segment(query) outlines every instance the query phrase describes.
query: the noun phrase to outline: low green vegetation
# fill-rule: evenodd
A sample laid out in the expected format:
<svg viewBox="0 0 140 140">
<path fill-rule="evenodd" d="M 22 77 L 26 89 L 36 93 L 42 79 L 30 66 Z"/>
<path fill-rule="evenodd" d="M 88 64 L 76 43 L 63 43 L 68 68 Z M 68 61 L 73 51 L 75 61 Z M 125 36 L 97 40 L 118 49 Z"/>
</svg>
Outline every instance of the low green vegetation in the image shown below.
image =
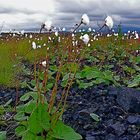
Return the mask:
<svg viewBox="0 0 140 140">
<path fill-rule="evenodd" d="M 8 33 L 0 42 L 0 86 L 15 87 L 17 91 L 16 96 L 17 96 L 15 108 L 9 107 L 10 101 L 5 104 L 0 106 L 0 118 L 5 114 L 5 109 L 9 109 L 11 113 L 15 112 L 14 119 L 17 125 L 15 132 L 16 136 L 25 140 L 30 140 L 34 139 L 39 140 L 78 140 L 83 139 L 81 135 L 77 133 L 70 127 L 64 124 L 62 120 L 62 116 L 66 107 L 66 103 L 70 88 L 75 86 L 81 89 L 86 89 L 98 84 L 102 84 L 120 86 L 125 86 L 137 88 L 140 86 L 140 55 L 139 57 L 140 46 L 138 40 L 129 40 L 126 38 L 122 39 L 122 34 L 117 37 L 113 35 L 111 37 L 99 36 L 95 40 L 93 34 L 89 33 L 90 40 L 86 45 L 80 38 L 80 34 L 70 35 L 72 34 L 61 34 L 57 36 L 53 34 L 33 34 L 31 38 L 29 34 L 20 36 L 11 36 Z M 28 89 L 29 91 L 18 99 L 18 88 Z M 100 117 L 94 113 L 89 114 L 96 123 L 100 122 Z M 0 134 L 0 139 L 4 140 L 7 132 L 3 131 Z M 1 125 L 5 124 L 6 120 L 1 119 Z M 57 94 L 60 94 L 60 99 L 57 101 Z"/>
<path fill-rule="evenodd" d="M 102 75 L 110 71 L 111 75 L 112 75 L 121 79 L 124 85 L 130 86 L 130 82 L 136 79 L 138 74 L 140 70 L 139 66 L 140 62 L 140 57 L 138 51 L 140 47 L 138 40 L 129 40 L 124 37 L 123 40 L 114 36 L 110 37 L 98 36 L 98 40 L 94 40 L 94 38 L 89 32 L 90 38 L 90 42 L 89 40 L 90 48 L 88 45 L 84 47 L 81 54 L 82 56 L 78 55 L 81 57 L 80 65 L 86 65 L 90 64 L 102 72 L 102 73 L 96 82 L 95 83 L 95 78 L 92 82 L 87 83 L 92 87 L 93 83 L 97 84 L 103 82 L 104 77 L 101 81 Z M 1 39 L 0 44 L 0 67 L 1 65 L 0 74 L 0 84 L 5 85 L 10 87 L 15 86 L 15 80 L 20 74 L 24 69 L 21 64 L 25 61 L 29 64 L 33 64 L 35 57 L 39 61 L 44 60 L 46 53 L 46 49 L 49 49 L 49 53 L 55 51 L 56 47 L 59 47 L 61 50 L 66 48 L 71 45 L 73 40 L 71 36 L 59 35 L 61 42 L 58 42 L 58 38 L 53 34 L 49 35 L 45 35 L 33 34 L 33 38 L 22 36 L 12 37 L 8 35 L 5 39 Z M 55 57 L 57 57 L 56 53 L 50 53 L 50 63 L 54 66 Z M 36 44 L 41 46 L 41 48 L 35 50 L 32 48 L 32 44 L 33 40 Z M 75 42 L 78 41 L 78 45 L 82 44 L 79 38 L 81 34 L 77 34 L 74 38 L 75 38 Z M 84 67 L 80 67 L 79 70 L 84 72 Z M 137 85 L 133 86 L 135 87 L 139 86 L 138 77 L 137 81 Z M 65 59 L 68 52 L 64 55 L 63 59 Z M 116 81 L 113 76 L 111 81 Z M 75 45 L 71 48 L 74 51 Z M 120 39 L 119 44 L 117 43 Z M 51 40 L 48 39 L 51 38 Z M 58 52 L 61 53 L 63 52 Z"/>
</svg>

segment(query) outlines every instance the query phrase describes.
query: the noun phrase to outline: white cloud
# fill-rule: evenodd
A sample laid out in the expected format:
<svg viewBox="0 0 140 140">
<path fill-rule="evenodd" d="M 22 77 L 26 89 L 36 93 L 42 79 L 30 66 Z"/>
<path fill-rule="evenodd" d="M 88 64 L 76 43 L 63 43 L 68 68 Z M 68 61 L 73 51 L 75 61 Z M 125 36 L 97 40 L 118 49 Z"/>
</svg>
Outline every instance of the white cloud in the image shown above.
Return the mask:
<svg viewBox="0 0 140 140">
<path fill-rule="evenodd" d="M 134 21 L 137 21 L 136 26 L 140 26 L 138 24 L 138 22 L 140 22 L 139 16 L 140 18 L 139 8 L 140 10 L 140 0 L 87 0 L 0 0 L 0 23 L 5 20 L 5 26 L 4 24 L 5 29 L 15 28 L 19 28 L 23 29 L 24 28 L 39 27 L 40 24 L 46 20 L 52 20 L 54 25 L 63 26 L 72 26 L 80 20 L 82 13 L 86 13 L 90 16 L 91 20 L 90 26 L 96 26 L 96 24 L 97 20 L 101 20 L 108 14 L 112 16 L 113 18 L 117 23 L 121 21 L 125 23 L 130 25 L 132 22 L 134 25 Z"/>
<path fill-rule="evenodd" d="M 34 27 L 35 25 L 33 24 L 43 22 L 48 19 L 53 20 L 52 18 L 53 18 L 52 16 L 55 12 L 55 4 L 53 0 L 37 0 L 39 1 L 33 0 L 1 0 L 0 3 L 0 16 L 1 22 L 4 21 L 5 21 L 5 25 L 4 26 L 6 29 L 11 28 L 26 28 L 27 26 L 27 24 L 28 22 L 30 26 L 31 22 Z"/>
</svg>

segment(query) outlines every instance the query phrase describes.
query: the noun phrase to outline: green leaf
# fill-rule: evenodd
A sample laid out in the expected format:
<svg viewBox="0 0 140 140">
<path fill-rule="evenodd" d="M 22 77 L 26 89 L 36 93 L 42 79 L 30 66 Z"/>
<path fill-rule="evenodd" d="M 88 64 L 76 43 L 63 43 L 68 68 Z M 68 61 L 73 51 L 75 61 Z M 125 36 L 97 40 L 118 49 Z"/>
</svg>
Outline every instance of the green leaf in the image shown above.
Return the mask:
<svg viewBox="0 0 140 140">
<path fill-rule="evenodd" d="M 6 140 L 6 131 L 1 131 L 0 134 L 0 140 Z"/>
<path fill-rule="evenodd" d="M 45 140 L 59 140 L 55 138 L 54 138 L 50 136 L 49 136 L 45 138 L 47 139 Z"/>
<path fill-rule="evenodd" d="M 62 81 L 65 81 L 69 79 L 69 78 L 73 78 L 74 74 L 71 74 L 70 73 L 66 74 L 63 78 Z"/>
<path fill-rule="evenodd" d="M 23 135 L 22 140 L 44 140 L 44 138 L 40 136 L 37 136 L 33 133 L 29 131 L 28 131 Z"/>
<path fill-rule="evenodd" d="M 86 77 L 88 80 L 99 77 L 101 76 L 101 72 L 99 71 L 89 71 L 86 76 Z"/>
<path fill-rule="evenodd" d="M 48 84 L 47 82 L 47 89 L 49 90 L 53 87 L 54 83 L 49 82 Z"/>
<path fill-rule="evenodd" d="M 79 88 L 81 89 L 85 89 L 94 85 L 93 81 L 88 83 L 86 83 L 82 81 L 79 83 Z"/>
<path fill-rule="evenodd" d="M 20 137 L 24 135 L 26 131 L 26 127 L 24 126 L 18 126 L 15 130 L 16 136 Z"/>
<path fill-rule="evenodd" d="M 136 75 L 133 80 L 129 82 L 128 87 L 138 87 L 140 84 L 140 74 L 138 75 Z"/>
<path fill-rule="evenodd" d="M 97 114 L 91 113 L 90 115 L 92 118 L 93 119 L 97 122 L 101 121 L 100 120 L 100 118 Z"/>
<path fill-rule="evenodd" d="M 31 114 L 35 108 L 36 106 L 36 101 L 33 100 L 29 101 L 29 102 L 25 104 L 25 112 Z"/>
<path fill-rule="evenodd" d="M 27 83 L 26 81 L 20 83 L 21 88 L 26 88 L 28 84 Z"/>
<path fill-rule="evenodd" d="M 68 66 L 69 70 L 73 73 L 76 72 L 79 67 L 79 65 L 78 64 L 74 62 L 70 62 Z"/>
<path fill-rule="evenodd" d="M 3 115 L 5 112 L 5 110 L 3 106 L 1 104 L 0 107 L 0 115 Z"/>
<path fill-rule="evenodd" d="M 27 119 L 27 118 L 24 113 L 25 112 L 21 111 L 17 113 L 14 117 L 15 120 L 18 121 L 22 121 Z"/>
<path fill-rule="evenodd" d="M 108 84 L 110 83 L 106 80 L 102 78 L 97 78 L 95 83 L 97 84 L 104 83 Z"/>
<path fill-rule="evenodd" d="M 4 106 L 5 107 L 9 106 L 12 101 L 12 99 L 11 99 L 5 103 Z"/>
<path fill-rule="evenodd" d="M 30 117 L 28 122 L 29 128 L 30 131 L 36 134 L 41 133 L 44 128 L 47 132 L 48 131 L 50 127 L 50 123 L 49 120 L 50 122 L 50 117 L 47 111 L 47 105 L 44 104 L 43 106 L 40 102 L 39 104 L 33 112 Z"/>
<path fill-rule="evenodd" d="M 34 88 L 36 85 L 36 81 L 35 80 L 31 80 L 30 83 Z"/>
<path fill-rule="evenodd" d="M 20 105 L 16 107 L 16 111 L 19 112 L 24 112 L 25 110 L 25 105 Z"/>
<path fill-rule="evenodd" d="M 78 71 L 75 76 L 76 79 L 78 79 L 82 78 L 81 75 L 80 71 L 79 73 Z"/>
<path fill-rule="evenodd" d="M 137 56 L 135 59 L 136 64 L 140 64 L 140 56 Z"/>
<path fill-rule="evenodd" d="M 69 73 L 65 75 L 62 80 L 61 85 L 63 87 L 65 87 L 69 79 L 72 79 L 74 76 L 74 74 L 71 74 Z"/>
<path fill-rule="evenodd" d="M 51 65 L 50 68 L 51 71 L 57 72 L 58 69 L 56 65 Z"/>
<path fill-rule="evenodd" d="M 57 139 L 70 140 L 81 140 L 82 138 L 82 136 L 74 131 L 71 127 L 65 125 L 62 121 L 58 120 L 58 123 L 57 121 L 56 125 L 50 134 L 51 136 L 57 138 Z"/>
<path fill-rule="evenodd" d="M 25 93 L 20 99 L 22 101 L 26 101 L 31 97 L 35 100 L 37 100 L 38 96 L 37 92 L 27 92 L 29 93 Z"/>
</svg>

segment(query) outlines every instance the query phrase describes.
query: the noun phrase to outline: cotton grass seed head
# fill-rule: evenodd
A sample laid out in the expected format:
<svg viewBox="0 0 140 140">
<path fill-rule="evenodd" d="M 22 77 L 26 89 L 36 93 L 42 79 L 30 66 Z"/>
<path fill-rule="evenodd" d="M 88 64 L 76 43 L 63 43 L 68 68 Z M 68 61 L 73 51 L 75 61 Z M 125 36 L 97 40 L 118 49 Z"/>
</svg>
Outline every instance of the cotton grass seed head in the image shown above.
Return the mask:
<svg viewBox="0 0 140 140">
<path fill-rule="evenodd" d="M 89 25 L 90 20 L 89 22 L 89 16 L 88 18 L 87 14 L 83 14 L 82 16 L 81 23 L 85 25 Z"/>
<path fill-rule="evenodd" d="M 107 16 L 105 20 L 105 25 L 111 30 L 113 27 L 113 23 L 114 25 L 113 20 L 110 16 Z"/>
<path fill-rule="evenodd" d="M 37 46 L 35 42 L 33 40 L 32 45 L 33 50 L 34 49 L 37 49 Z"/>
<path fill-rule="evenodd" d="M 52 26 L 52 21 L 46 21 L 45 23 L 45 27 L 43 27 L 49 31 L 51 30 Z"/>
<path fill-rule="evenodd" d="M 87 45 L 90 39 L 89 40 L 89 35 L 87 34 L 83 35 L 82 38 L 83 42 Z"/>
</svg>

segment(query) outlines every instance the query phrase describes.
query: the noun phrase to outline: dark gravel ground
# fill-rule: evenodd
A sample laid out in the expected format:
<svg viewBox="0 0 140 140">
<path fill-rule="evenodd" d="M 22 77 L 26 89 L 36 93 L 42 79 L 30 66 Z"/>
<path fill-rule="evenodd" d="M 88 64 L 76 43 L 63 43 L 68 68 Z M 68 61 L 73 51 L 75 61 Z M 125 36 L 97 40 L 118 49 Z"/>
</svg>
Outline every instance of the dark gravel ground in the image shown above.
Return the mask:
<svg viewBox="0 0 140 140">
<path fill-rule="evenodd" d="M 82 135 L 84 140 L 140 140 L 140 90 L 122 87 L 118 87 L 108 86 L 103 84 L 84 90 L 80 90 L 76 87 L 71 89 L 67 101 L 68 106 L 63 116 L 63 121 L 67 124 L 73 127 L 76 131 Z M 0 125 L 0 131 L 7 130 L 8 136 L 7 140 L 18 140 L 14 134 L 14 130 L 17 124 L 11 119 L 13 114 L 7 113 L 5 117 L 7 117 L 7 125 Z M 3 104 L 11 98 L 15 101 L 15 97 L 16 89 L 8 89 L 0 88 L 0 104 Z M 96 122 L 89 114 L 94 113 L 100 117 L 100 121 Z M 19 90 L 19 95 L 26 93 L 26 89 Z"/>
<path fill-rule="evenodd" d="M 64 122 L 73 127 L 76 131 L 82 135 L 85 140 L 140 140 L 140 91 L 138 90 L 133 89 L 129 88 L 116 88 L 112 86 L 107 86 L 100 84 L 102 85 L 92 87 L 92 88 L 85 90 L 79 90 L 75 88 L 75 89 L 71 90 L 70 95 L 68 98 L 69 105 L 63 116 L 63 118 Z M 90 117 L 90 113 L 94 113 L 100 116 L 100 122 L 96 122 Z"/>
</svg>

